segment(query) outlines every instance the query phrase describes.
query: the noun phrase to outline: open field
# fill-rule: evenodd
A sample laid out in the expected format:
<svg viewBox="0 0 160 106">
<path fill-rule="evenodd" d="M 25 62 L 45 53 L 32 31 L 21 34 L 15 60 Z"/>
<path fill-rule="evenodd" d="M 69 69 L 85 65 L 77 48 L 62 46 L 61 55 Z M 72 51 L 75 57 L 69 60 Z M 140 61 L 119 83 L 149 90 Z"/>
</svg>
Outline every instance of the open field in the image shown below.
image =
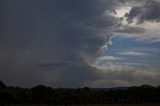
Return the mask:
<svg viewBox="0 0 160 106">
<path fill-rule="evenodd" d="M 87 105 L 8 105 L 11 106 L 160 106 L 160 104 L 89 104 Z"/>
</svg>

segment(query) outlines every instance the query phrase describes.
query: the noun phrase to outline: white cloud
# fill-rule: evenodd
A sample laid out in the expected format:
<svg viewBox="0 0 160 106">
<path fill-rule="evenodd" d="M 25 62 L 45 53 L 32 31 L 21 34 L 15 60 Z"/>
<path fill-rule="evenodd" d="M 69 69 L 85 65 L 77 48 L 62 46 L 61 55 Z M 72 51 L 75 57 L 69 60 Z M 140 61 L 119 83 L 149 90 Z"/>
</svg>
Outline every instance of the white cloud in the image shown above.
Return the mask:
<svg viewBox="0 0 160 106">
<path fill-rule="evenodd" d="M 130 66 L 131 66 L 144 69 L 153 69 L 153 67 L 149 65 L 144 62 L 145 63 L 134 63 L 124 62 L 120 64 L 127 66 L 125 65 Z"/>
<path fill-rule="evenodd" d="M 136 70 L 139 68 L 128 65 L 118 64 L 109 63 L 111 64 L 104 64 L 100 66 L 97 66 L 97 68 L 105 72 L 110 70 L 119 71 L 128 70 L 132 69 Z"/>
<path fill-rule="evenodd" d="M 123 28 L 119 30 L 119 28 L 117 32 L 116 30 L 114 34 L 115 37 L 128 38 L 133 38 L 137 40 L 138 41 L 143 42 L 141 41 L 146 42 L 150 42 L 148 43 L 156 42 L 160 42 L 160 23 L 152 22 L 145 22 L 145 23 L 138 25 L 123 25 L 126 27 L 121 27 Z M 130 30 L 127 29 L 130 28 Z"/>
<path fill-rule="evenodd" d="M 139 52 L 132 51 L 129 51 L 125 52 L 120 52 L 117 54 L 121 55 L 134 56 L 146 56 L 151 55 L 149 53 Z"/>
<path fill-rule="evenodd" d="M 131 10 L 131 7 L 129 6 L 121 6 L 123 7 L 119 7 L 116 9 L 115 10 L 111 15 L 115 16 L 113 17 L 118 17 L 119 18 L 124 17 L 125 14 Z"/>
<path fill-rule="evenodd" d="M 103 56 L 99 58 L 98 61 L 115 61 L 122 60 L 122 58 L 121 57 L 109 56 Z"/>
<path fill-rule="evenodd" d="M 105 65 L 97 67 L 101 70 L 101 73 L 103 77 L 102 79 L 97 80 L 93 82 L 92 82 L 91 86 L 94 85 L 105 87 L 110 87 L 125 86 L 129 86 L 140 85 L 145 84 L 158 85 L 160 80 L 160 75 L 159 71 L 158 71 L 155 69 L 150 69 L 150 68 L 143 70 L 145 69 L 140 69 L 136 67 L 128 65 L 118 64 L 120 65 L 108 64 L 110 65 Z"/>
</svg>

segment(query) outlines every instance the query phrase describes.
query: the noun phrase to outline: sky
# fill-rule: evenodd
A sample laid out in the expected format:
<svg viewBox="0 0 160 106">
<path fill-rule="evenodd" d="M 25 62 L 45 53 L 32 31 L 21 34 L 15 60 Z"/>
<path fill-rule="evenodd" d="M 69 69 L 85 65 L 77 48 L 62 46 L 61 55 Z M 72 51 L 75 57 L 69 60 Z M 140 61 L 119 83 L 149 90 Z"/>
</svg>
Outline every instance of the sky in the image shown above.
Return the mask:
<svg viewBox="0 0 160 106">
<path fill-rule="evenodd" d="M 160 12 L 160 0 L 83 0 L 1 0 L 0 3 L 0 79 L 8 85 L 27 87 L 31 87 L 40 84 L 53 87 L 84 87 L 84 86 L 97 88 L 106 87 L 136 86 L 143 84 L 159 85 L 160 79 L 160 55 Z"/>
</svg>

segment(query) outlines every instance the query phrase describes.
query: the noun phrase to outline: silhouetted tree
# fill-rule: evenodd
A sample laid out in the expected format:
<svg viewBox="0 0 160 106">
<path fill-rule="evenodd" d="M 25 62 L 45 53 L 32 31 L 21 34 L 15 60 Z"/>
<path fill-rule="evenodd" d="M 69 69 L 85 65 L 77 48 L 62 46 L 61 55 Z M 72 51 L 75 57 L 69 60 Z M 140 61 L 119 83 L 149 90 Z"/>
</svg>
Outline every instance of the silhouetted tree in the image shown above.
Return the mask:
<svg viewBox="0 0 160 106">
<path fill-rule="evenodd" d="M 50 87 L 48 87 L 41 85 L 36 86 L 29 89 L 25 88 L 15 87 L 6 87 L 6 86 L 1 80 L 0 83 L 0 106 L 3 106 L 7 104 L 49 104 L 56 105 L 83 104 L 120 104 L 129 103 L 131 104 L 136 103 L 140 104 L 141 103 L 160 103 L 160 86 L 155 87 L 147 84 L 141 86 L 137 86 L 129 87 L 125 89 L 112 88 L 110 89 L 94 89 L 86 87 L 83 88 L 73 89 L 59 88 L 53 89 Z"/>
<path fill-rule="evenodd" d="M 0 106 L 3 106 L 8 105 L 13 103 L 14 99 L 12 95 L 13 94 L 11 94 L 8 92 L 1 92 L 0 95 Z"/>
<path fill-rule="evenodd" d="M 6 86 L 1 80 L 0 83 L 0 89 L 6 88 Z"/>
<path fill-rule="evenodd" d="M 41 85 L 37 85 L 39 86 L 34 87 L 31 89 L 32 93 L 32 99 L 33 103 L 42 104 L 53 104 L 51 103 L 55 101 L 53 101 L 52 102 L 54 94 L 52 93 L 54 93 L 52 89 L 52 88 Z"/>
</svg>

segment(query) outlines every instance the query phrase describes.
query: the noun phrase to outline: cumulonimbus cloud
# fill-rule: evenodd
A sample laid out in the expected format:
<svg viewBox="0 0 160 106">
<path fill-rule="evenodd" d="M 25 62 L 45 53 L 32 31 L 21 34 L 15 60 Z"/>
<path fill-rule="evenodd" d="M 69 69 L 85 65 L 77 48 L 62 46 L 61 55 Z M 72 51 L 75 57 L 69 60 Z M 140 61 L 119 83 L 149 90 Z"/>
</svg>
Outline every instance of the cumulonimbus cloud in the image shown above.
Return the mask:
<svg viewBox="0 0 160 106">
<path fill-rule="evenodd" d="M 1 0 L 0 23 L 0 74 L 1 80 L 5 80 L 8 84 L 9 83 L 20 85 L 31 85 L 36 84 L 40 82 L 43 83 L 50 82 L 50 85 L 63 86 L 81 86 L 88 82 L 88 81 L 95 80 L 99 77 L 95 68 L 90 64 L 94 64 L 97 58 L 100 55 L 104 45 L 109 41 L 112 34 L 113 25 L 117 24 L 118 19 L 108 14 L 113 11 L 115 7 L 119 5 L 119 1 L 105 0 L 49 0 Z"/>
<path fill-rule="evenodd" d="M 108 43 L 113 32 L 119 23 L 120 19 L 110 14 L 119 6 L 125 5 L 126 0 L 0 0 L 0 80 L 4 80 L 8 84 L 24 86 L 32 86 L 38 84 L 45 84 L 55 87 L 73 87 L 86 86 L 89 84 L 93 85 L 93 83 L 104 78 L 101 72 L 93 65 L 96 63 L 97 57 L 99 57 L 104 48 L 104 46 Z M 127 32 L 134 32 L 129 29 L 131 28 L 126 28 Z M 128 14 L 128 19 L 135 18 Z M 143 30 L 133 29 L 139 32 L 143 32 Z"/>
</svg>

